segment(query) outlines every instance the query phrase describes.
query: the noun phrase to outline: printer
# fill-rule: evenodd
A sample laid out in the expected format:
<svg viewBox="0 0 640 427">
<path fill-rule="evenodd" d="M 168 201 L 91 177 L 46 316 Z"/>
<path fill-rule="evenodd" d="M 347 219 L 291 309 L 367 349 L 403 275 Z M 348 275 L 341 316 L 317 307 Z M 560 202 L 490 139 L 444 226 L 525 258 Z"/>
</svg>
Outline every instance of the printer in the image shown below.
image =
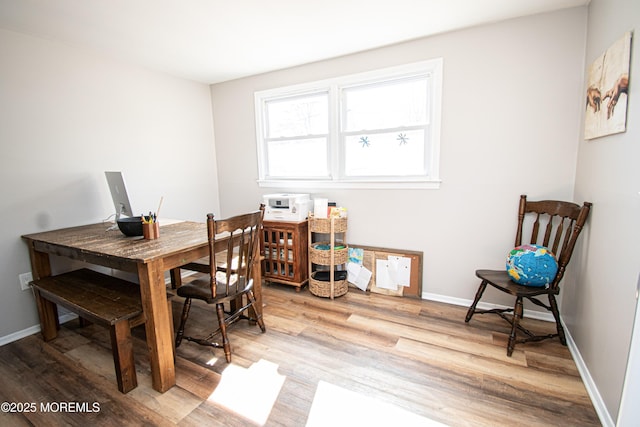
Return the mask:
<svg viewBox="0 0 640 427">
<path fill-rule="evenodd" d="M 307 218 L 309 213 L 313 208 L 313 202 L 308 194 L 269 194 L 263 196 L 263 202 L 265 206 L 264 220 L 277 221 L 303 221 Z"/>
</svg>

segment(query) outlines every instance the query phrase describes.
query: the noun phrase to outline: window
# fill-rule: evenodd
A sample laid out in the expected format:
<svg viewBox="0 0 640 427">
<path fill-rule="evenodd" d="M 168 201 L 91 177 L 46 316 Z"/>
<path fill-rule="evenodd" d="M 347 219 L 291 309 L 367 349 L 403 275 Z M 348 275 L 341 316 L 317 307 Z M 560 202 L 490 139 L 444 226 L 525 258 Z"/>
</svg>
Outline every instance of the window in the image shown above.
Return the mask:
<svg viewBox="0 0 640 427">
<path fill-rule="evenodd" d="M 260 186 L 300 188 L 437 188 L 439 183 L 438 173 L 442 60 L 438 59 L 409 65 L 290 87 L 281 88 L 255 93 Z"/>
</svg>

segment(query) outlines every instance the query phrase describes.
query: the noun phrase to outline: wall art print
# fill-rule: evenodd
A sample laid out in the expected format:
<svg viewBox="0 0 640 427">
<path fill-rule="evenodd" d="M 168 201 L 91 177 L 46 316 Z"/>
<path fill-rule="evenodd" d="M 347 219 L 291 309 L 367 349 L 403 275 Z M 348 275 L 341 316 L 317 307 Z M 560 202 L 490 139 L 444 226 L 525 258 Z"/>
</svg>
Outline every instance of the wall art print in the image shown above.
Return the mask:
<svg viewBox="0 0 640 427">
<path fill-rule="evenodd" d="M 585 139 L 592 139 L 607 135 L 624 132 L 626 128 L 629 77 L 631 46 L 632 32 L 627 32 L 589 66 L 587 77 L 585 127 Z"/>
</svg>

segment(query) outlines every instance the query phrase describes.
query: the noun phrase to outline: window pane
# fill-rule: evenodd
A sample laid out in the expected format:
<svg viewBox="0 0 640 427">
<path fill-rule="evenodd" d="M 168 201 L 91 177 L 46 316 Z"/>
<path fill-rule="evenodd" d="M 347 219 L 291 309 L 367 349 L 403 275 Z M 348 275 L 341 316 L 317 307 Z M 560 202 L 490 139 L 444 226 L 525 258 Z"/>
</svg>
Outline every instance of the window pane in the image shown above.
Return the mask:
<svg viewBox="0 0 640 427">
<path fill-rule="evenodd" d="M 368 130 L 390 128 L 394 128 L 427 124 L 427 77 L 422 77 L 404 81 L 361 86 L 345 89 L 343 93 L 345 104 L 345 119 L 344 130 L 349 131 Z"/>
<path fill-rule="evenodd" d="M 439 167 L 442 58 L 434 59 L 356 74 L 261 91 L 255 93 L 259 185 L 287 188 L 308 188 L 313 185 L 329 188 L 437 188 Z"/>
<path fill-rule="evenodd" d="M 366 176 L 407 176 L 424 175 L 426 171 L 425 162 L 425 135 L 423 130 L 416 130 L 399 133 L 395 132 L 369 135 L 365 134 L 360 134 L 346 137 L 345 152 L 345 173 L 347 177 Z"/>
<path fill-rule="evenodd" d="M 267 115 L 267 138 L 293 137 L 297 136 L 318 135 L 323 135 L 328 133 L 328 93 L 317 94 L 293 97 L 269 101 L 266 103 Z"/>
<path fill-rule="evenodd" d="M 268 153 L 268 175 L 272 177 L 325 177 L 329 176 L 328 170 L 327 149 L 327 138 L 314 138 L 312 139 L 305 139 L 281 141 L 270 141 L 267 143 Z"/>
</svg>

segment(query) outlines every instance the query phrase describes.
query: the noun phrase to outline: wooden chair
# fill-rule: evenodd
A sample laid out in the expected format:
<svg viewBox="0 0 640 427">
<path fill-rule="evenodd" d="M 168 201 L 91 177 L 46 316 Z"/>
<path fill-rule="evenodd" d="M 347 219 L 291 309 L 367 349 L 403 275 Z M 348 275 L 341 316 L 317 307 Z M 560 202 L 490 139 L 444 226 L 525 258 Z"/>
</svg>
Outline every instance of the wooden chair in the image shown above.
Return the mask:
<svg viewBox="0 0 640 427">
<path fill-rule="evenodd" d="M 231 350 L 227 332 L 227 327 L 241 319 L 247 319 L 257 322 L 262 332 L 267 331 L 260 310 L 255 307 L 256 302 L 253 291 L 252 270 L 254 266 L 255 257 L 259 256 L 260 233 L 264 211 L 264 206 L 258 211 L 237 216 L 224 220 L 214 220 L 213 214 L 207 214 L 207 225 L 210 255 L 206 278 L 192 281 L 177 288 L 177 295 L 185 299 L 180 325 L 176 334 L 175 346 L 178 347 L 184 339 L 208 346 L 223 348 L 227 362 L 231 362 Z M 185 327 L 189 315 L 192 299 L 198 299 L 215 306 L 218 320 L 218 328 L 202 339 L 183 335 Z M 228 241 L 225 251 L 216 253 L 215 248 L 216 237 L 221 235 Z M 253 312 L 256 318 L 251 318 L 243 314 L 251 307 Z M 227 266 L 233 266 L 233 268 L 220 269 L 221 262 Z M 219 334 L 222 342 L 212 340 Z M 229 304 L 229 310 L 225 311 L 225 303 Z"/>
<path fill-rule="evenodd" d="M 555 296 L 560 292 L 559 286 L 571 257 L 575 245 L 589 214 L 592 204 L 586 201 L 581 207 L 575 203 L 550 200 L 538 201 L 528 201 L 525 194 L 520 198 L 515 246 L 522 245 L 523 229 L 531 228 L 530 244 L 537 244 L 547 247 L 557 256 L 558 270 L 554 280 L 547 287 L 530 287 L 517 284 L 511 280 L 506 270 L 476 270 L 476 276 L 482 280 L 473 301 L 466 315 L 465 322 L 469 322 L 474 314 L 490 313 L 497 314 L 511 324 L 511 330 L 507 347 L 507 355 L 511 356 L 516 343 L 522 343 L 558 337 L 563 345 L 567 345 Z M 523 314 L 523 298 L 552 312 L 556 323 L 556 334 L 537 335 L 520 325 Z M 514 308 L 482 310 L 476 307 L 488 285 L 516 297 Z M 536 297 L 548 296 L 548 305 Z M 517 331 L 524 333 L 526 338 L 517 338 Z M 511 316 L 506 315 L 507 312 L 512 312 Z"/>
</svg>

